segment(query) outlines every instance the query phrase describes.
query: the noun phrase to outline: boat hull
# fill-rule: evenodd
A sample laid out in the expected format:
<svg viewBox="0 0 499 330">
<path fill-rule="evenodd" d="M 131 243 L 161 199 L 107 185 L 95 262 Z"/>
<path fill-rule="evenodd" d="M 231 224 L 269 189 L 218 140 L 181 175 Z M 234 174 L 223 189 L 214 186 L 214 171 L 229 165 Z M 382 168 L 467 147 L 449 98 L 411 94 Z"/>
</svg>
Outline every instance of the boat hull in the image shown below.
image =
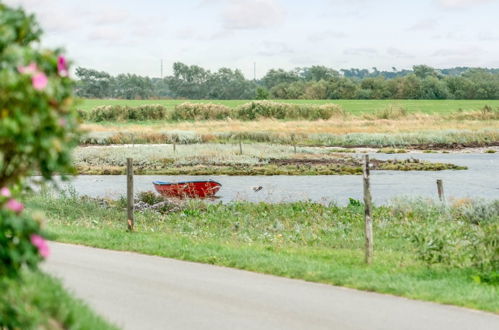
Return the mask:
<svg viewBox="0 0 499 330">
<path fill-rule="evenodd" d="M 215 181 L 211 180 L 200 180 L 198 181 L 170 182 L 154 181 L 153 183 L 155 188 L 157 192 L 166 197 L 189 198 L 201 198 L 210 197 L 216 194 L 221 187 L 221 184 Z"/>
</svg>

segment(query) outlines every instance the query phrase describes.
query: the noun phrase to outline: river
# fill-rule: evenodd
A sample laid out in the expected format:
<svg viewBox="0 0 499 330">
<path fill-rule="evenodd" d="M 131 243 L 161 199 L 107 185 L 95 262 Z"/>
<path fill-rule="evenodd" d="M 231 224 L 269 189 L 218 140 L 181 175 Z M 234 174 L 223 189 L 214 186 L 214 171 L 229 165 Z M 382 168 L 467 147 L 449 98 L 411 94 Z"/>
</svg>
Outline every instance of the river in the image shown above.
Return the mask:
<svg viewBox="0 0 499 330">
<path fill-rule="evenodd" d="M 499 199 L 499 153 L 494 154 L 478 153 L 461 153 L 442 154 L 372 154 L 370 158 L 385 159 L 403 159 L 411 157 L 434 162 L 446 162 L 469 167 L 467 170 L 423 171 L 371 171 L 372 196 L 375 204 L 383 204 L 397 197 L 437 197 L 436 179 L 443 179 L 446 198 L 470 198 Z M 262 201 L 276 203 L 303 200 L 310 200 L 325 203 L 333 201 L 341 205 L 347 203 L 349 198 L 362 199 L 362 177 L 358 175 L 302 176 L 190 176 L 136 175 L 134 178 L 135 192 L 154 190 L 152 180 L 177 181 L 193 179 L 213 179 L 223 185 L 217 195 L 220 202 L 227 202 L 238 200 L 257 202 Z M 72 185 L 78 193 L 95 197 L 105 197 L 116 198 L 126 193 L 126 176 L 122 175 L 117 176 L 107 175 L 93 176 L 76 176 L 68 183 L 64 183 L 63 186 Z M 252 187 L 263 186 L 260 191 L 255 192 Z"/>
</svg>

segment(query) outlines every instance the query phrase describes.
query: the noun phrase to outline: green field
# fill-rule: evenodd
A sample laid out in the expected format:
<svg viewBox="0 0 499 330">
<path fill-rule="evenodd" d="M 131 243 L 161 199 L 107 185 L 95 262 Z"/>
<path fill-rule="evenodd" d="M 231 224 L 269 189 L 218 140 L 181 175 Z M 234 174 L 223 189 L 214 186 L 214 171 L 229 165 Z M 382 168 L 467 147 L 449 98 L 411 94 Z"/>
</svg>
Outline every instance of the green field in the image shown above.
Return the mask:
<svg viewBox="0 0 499 330">
<path fill-rule="evenodd" d="M 438 113 L 451 113 L 460 109 L 467 111 L 478 110 L 487 105 L 495 108 L 499 108 L 499 100 L 274 100 L 272 101 L 300 104 L 320 104 L 333 103 L 341 105 L 347 111 L 353 114 L 359 114 L 381 110 L 391 105 L 399 106 L 411 112 Z M 79 109 L 85 110 L 89 110 L 102 105 L 124 105 L 135 106 L 145 104 L 160 104 L 172 107 L 183 102 L 200 103 L 209 103 L 222 104 L 227 106 L 234 107 L 252 101 L 250 100 L 148 100 L 93 99 L 83 99 L 78 106 Z"/>
</svg>

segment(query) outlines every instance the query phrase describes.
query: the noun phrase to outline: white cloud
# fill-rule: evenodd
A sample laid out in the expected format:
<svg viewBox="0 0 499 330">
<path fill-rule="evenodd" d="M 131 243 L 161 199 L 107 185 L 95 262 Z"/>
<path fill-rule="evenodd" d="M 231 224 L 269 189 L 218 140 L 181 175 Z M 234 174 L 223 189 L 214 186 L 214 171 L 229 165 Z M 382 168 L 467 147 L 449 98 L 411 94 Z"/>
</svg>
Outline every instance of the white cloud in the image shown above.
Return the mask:
<svg viewBox="0 0 499 330">
<path fill-rule="evenodd" d="M 408 58 L 415 57 L 408 53 L 396 48 L 392 47 L 391 47 L 386 50 L 387 54 L 393 57 L 402 58 Z"/>
<path fill-rule="evenodd" d="M 266 41 L 264 41 L 262 45 L 262 49 L 256 53 L 259 55 L 266 56 L 271 56 L 280 55 L 291 54 L 295 52 L 286 44 L 282 42 Z"/>
<path fill-rule="evenodd" d="M 444 7 L 449 8 L 461 8 L 476 5 L 482 4 L 484 3 L 496 1 L 497 0 L 438 0 L 438 3 Z"/>
<path fill-rule="evenodd" d="M 434 52 L 433 52 L 432 56 L 443 57 L 466 57 L 478 55 L 484 52 L 480 48 L 473 46 L 464 46 L 466 47 L 456 48 L 445 48 L 439 49 Z"/>
<path fill-rule="evenodd" d="M 270 27 L 281 23 L 284 19 L 285 13 L 283 8 L 274 0 L 234 0 L 229 2 L 222 15 L 223 23 L 224 27 L 228 29 L 258 29 Z"/>
<path fill-rule="evenodd" d="M 429 18 L 431 19 L 427 19 L 421 20 L 419 21 L 407 28 L 407 31 L 415 31 L 434 30 L 438 25 L 438 21 L 435 19 Z"/>
<path fill-rule="evenodd" d="M 326 30 L 328 31 L 319 32 L 309 35 L 307 39 L 312 42 L 319 42 L 331 39 L 338 39 L 347 37 L 347 34 L 343 32 L 339 31 Z"/>
<path fill-rule="evenodd" d="M 377 55 L 378 53 L 378 51 L 376 49 L 372 48 L 346 48 L 343 53 L 344 55 L 355 56 L 368 56 Z"/>
</svg>

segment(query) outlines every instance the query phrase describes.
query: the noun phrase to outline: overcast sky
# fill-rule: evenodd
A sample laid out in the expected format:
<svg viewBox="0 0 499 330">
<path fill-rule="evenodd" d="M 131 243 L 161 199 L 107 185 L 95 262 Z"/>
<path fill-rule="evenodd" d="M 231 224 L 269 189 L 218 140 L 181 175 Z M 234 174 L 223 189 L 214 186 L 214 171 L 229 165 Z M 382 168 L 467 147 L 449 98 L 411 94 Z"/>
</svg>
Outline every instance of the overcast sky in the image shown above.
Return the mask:
<svg viewBox="0 0 499 330">
<path fill-rule="evenodd" d="M 171 64 L 176 61 L 198 65 L 214 70 L 222 67 L 239 68 L 249 78 L 253 78 L 253 63 L 256 62 L 257 77 L 261 77 L 270 68 L 290 68 L 317 65 L 323 65 L 337 69 L 355 67 L 359 68 L 398 69 L 409 68 L 415 64 L 425 64 L 440 68 L 463 66 L 499 67 L 499 0 L 235 0 L 53 0 L 4 0 L 7 4 L 24 6 L 26 10 L 36 14 L 44 30 L 43 45 L 63 47 L 76 65 L 106 71 L 114 74 L 126 72 L 152 76 L 160 76 L 160 59 L 164 60 L 164 75 L 172 74 Z"/>
</svg>

